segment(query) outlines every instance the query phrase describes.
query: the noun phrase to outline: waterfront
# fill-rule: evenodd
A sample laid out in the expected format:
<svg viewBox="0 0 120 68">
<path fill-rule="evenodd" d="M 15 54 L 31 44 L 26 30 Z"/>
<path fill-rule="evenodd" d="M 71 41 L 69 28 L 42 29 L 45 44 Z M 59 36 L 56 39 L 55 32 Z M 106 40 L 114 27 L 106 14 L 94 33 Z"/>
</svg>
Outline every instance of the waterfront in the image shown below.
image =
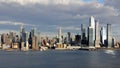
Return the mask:
<svg viewBox="0 0 120 68">
<path fill-rule="evenodd" d="M 120 60 L 119 55 L 120 57 L 120 51 L 118 50 L 112 51 L 114 50 L 106 50 L 90 51 L 73 50 L 55 50 L 39 51 L 26 51 L 28 52 L 20 51 L 7 51 L 1 50 L 0 53 L 0 68 L 41 68 L 39 67 L 44 68 L 119 68 L 120 66 Z"/>
</svg>

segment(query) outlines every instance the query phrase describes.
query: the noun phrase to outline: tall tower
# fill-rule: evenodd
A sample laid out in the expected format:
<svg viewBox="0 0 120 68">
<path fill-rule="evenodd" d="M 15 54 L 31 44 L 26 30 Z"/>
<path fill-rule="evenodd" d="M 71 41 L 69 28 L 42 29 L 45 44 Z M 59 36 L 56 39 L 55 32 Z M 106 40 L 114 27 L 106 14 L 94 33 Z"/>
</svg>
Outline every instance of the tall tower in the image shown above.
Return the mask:
<svg viewBox="0 0 120 68">
<path fill-rule="evenodd" d="M 21 25 L 20 30 L 20 42 L 22 42 L 22 38 L 24 32 L 25 34 L 25 29 L 23 25 Z"/>
<path fill-rule="evenodd" d="M 88 27 L 88 36 L 89 46 L 94 46 L 94 42 L 93 35 L 94 37 L 93 32 L 93 28 L 92 27 Z"/>
<path fill-rule="evenodd" d="M 27 31 L 25 34 L 25 46 L 26 50 L 29 50 L 29 45 L 28 41 L 29 35 Z"/>
<path fill-rule="evenodd" d="M 91 16 L 89 20 L 90 26 L 89 24 L 88 31 L 88 40 L 89 46 L 94 46 L 95 36 L 95 20 L 93 16 Z"/>
<path fill-rule="evenodd" d="M 58 30 L 58 33 L 59 43 L 62 43 L 62 35 L 61 26 Z"/>
<path fill-rule="evenodd" d="M 84 25 L 85 24 L 81 24 L 81 31 L 82 35 L 81 33 L 82 37 L 82 39 L 83 41 L 86 37 L 86 29 Z"/>
<path fill-rule="evenodd" d="M 38 44 L 40 47 L 41 43 L 41 36 L 39 31 L 38 33 Z"/>
<path fill-rule="evenodd" d="M 110 48 L 112 47 L 112 33 L 111 24 L 107 24 L 107 47 Z"/>
<path fill-rule="evenodd" d="M 38 36 L 33 36 L 32 39 L 32 49 L 35 50 L 39 50 L 38 40 Z"/>
<path fill-rule="evenodd" d="M 24 51 L 29 50 L 29 48 L 28 37 L 29 37 L 28 32 L 24 32 L 23 34 L 22 32 L 22 37 L 21 46 L 21 50 L 26 50 Z"/>
<path fill-rule="evenodd" d="M 95 28 L 95 20 L 93 16 L 91 16 L 90 19 L 90 26 L 93 28 Z"/>
<path fill-rule="evenodd" d="M 36 34 L 36 28 L 33 28 L 31 31 L 31 37 L 35 36 Z"/>
<path fill-rule="evenodd" d="M 20 30 L 21 33 L 25 32 L 25 29 L 23 25 L 21 25 Z"/>
<path fill-rule="evenodd" d="M 90 26 L 92 29 L 93 27 L 93 40 L 95 40 L 95 20 L 93 16 L 91 16 L 89 21 L 90 23 L 89 27 Z"/>
<path fill-rule="evenodd" d="M 71 42 L 71 33 L 69 31 L 67 34 L 67 43 L 70 44 Z"/>
<path fill-rule="evenodd" d="M 86 29 L 84 25 L 85 24 L 81 24 L 81 44 L 87 44 L 86 39 Z"/>
<path fill-rule="evenodd" d="M 100 48 L 100 42 L 99 29 L 99 22 L 97 21 L 95 21 L 95 46 L 96 48 Z"/>
<path fill-rule="evenodd" d="M 107 39 L 106 35 L 107 36 L 106 32 L 106 28 L 104 27 L 102 27 L 100 31 L 100 35 L 102 46 L 106 46 L 106 41 Z"/>
</svg>

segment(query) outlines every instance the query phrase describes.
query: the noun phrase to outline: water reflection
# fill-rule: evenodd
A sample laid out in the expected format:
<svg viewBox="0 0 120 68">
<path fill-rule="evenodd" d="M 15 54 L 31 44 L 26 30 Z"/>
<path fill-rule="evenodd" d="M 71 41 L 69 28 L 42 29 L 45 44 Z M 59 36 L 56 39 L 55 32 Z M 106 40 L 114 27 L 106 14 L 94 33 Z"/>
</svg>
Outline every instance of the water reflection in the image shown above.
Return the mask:
<svg viewBox="0 0 120 68">
<path fill-rule="evenodd" d="M 112 55 L 116 55 L 115 51 L 113 50 L 105 50 L 105 53 Z"/>
</svg>

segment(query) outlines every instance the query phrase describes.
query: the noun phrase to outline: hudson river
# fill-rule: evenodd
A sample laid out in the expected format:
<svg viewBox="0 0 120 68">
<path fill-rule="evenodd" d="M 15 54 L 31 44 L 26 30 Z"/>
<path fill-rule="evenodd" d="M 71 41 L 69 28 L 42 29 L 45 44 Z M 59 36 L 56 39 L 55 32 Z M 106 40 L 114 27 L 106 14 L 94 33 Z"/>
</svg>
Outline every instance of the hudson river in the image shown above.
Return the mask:
<svg viewBox="0 0 120 68">
<path fill-rule="evenodd" d="M 26 52 L 18 51 L 4 51 L 0 50 L 0 68 L 120 68 L 120 51 L 118 50 L 114 51 L 110 50 L 106 50 L 90 51 L 73 50 L 65 51 L 67 50 L 59 51 L 52 50 L 44 51 L 30 51 Z"/>
</svg>

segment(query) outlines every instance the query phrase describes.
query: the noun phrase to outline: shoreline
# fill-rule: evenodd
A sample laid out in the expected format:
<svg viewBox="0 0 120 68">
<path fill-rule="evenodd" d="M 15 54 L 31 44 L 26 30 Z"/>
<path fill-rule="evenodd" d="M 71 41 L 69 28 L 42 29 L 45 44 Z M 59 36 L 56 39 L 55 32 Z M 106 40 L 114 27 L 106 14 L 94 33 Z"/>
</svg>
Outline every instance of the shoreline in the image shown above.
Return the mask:
<svg viewBox="0 0 120 68">
<path fill-rule="evenodd" d="M 54 50 L 58 51 L 67 50 L 67 51 L 72 50 L 85 51 L 92 51 L 105 50 L 120 50 L 120 48 L 84 48 L 74 49 L 62 48 L 51 49 L 43 50 L 31 50 L 33 49 L 26 50 L 14 49 L 10 48 L 12 49 L 0 49 L 0 50 L 5 51 L 9 51 L 7 52 L 12 51 L 20 51 L 24 52 L 31 51 L 45 51 Z"/>
</svg>

